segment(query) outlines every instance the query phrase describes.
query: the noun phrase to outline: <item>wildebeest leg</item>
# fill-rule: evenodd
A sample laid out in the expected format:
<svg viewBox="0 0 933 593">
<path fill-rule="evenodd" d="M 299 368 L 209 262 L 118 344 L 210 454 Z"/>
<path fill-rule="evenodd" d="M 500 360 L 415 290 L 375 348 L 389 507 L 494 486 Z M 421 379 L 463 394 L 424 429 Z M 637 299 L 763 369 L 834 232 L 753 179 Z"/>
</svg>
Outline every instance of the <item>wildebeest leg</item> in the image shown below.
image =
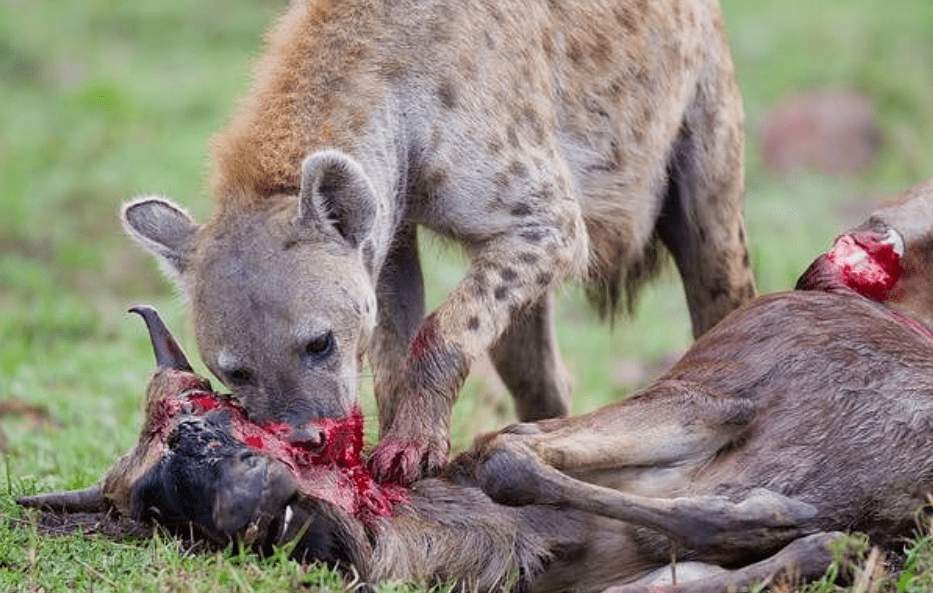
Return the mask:
<svg viewBox="0 0 933 593">
<path fill-rule="evenodd" d="M 523 421 L 532 421 L 566 415 L 571 388 L 571 381 L 560 359 L 551 318 L 552 298 L 547 294 L 516 318 L 490 351 L 491 358 L 500 376 L 514 398 L 518 418 Z"/>
<path fill-rule="evenodd" d="M 738 569 L 726 571 L 722 573 L 697 580 L 666 585 L 652 584 L 641 581 L 608 588 L 602 593 L 719 593 L 723 591 L 731 591 L 740 592 L 749 590 L 750 585 L 757 583 L 771 583 L 778 579 L 787 578 L 790 582 L 807 581 L 818 578 L 825 573 L 832 560 L 832 554 L 828 546 L 842 533 L 836 532 L 821 532 L 794 540 L 774 555 L 763 560 Z"/>
<path fill-rule="evenodd" d="M 410 225 L 400 229 L 380 275 L 377 292 L 378 304 L 377 324 L 370 352 L 370 359 L 375 377 L 374 390 L 379 410 L 380 432 L 384 432 L 394 419 L 397 402 L 391 398 L 399 391 L 394 382 L 398 380 L 413 335 L 424 316 L 424 289 L 422 272 L 419 259 L 416 226 Z"/>
<path fill-rule="evenodd" d="M 816 507 L 764 489 L 751 490 L 741 501 L 734 502 L 723 496 L 695 496 L 672 498 L 646 497 L 584 482 L 543 464 L 528 451 L 521 451 L 520 446 L 497 450 L 479 467 L 477 473 L 483 490 L 497 502 L 514 505 L 537 504 L 560 505 L 628 522 L 659 531 L 700 554 L 700 559 L 711 556 L 719 559 L 726 550 L 738 557 L 749 553 L 767 551 L 808 533 L 804 522 L 816 514 Z"/>
<path fill-rule="evenodd" d="M 513 425 L 500 432 L 480 437 L 474 446 L 481 457 L 490 455 L 493 451 L 516 446 L 531 453 L 541 463 L 562 471 L 584 476 L 589 471 L 630 467 L 656 468 L 671 465 L 688 469 L 705 463 L 718 451 L 737 438 L 755 417 L 755 408 L 751 400 L 723 395 L 701 384 L 682 381 L 666 380 L 655 383 L 650 390 L 589 413 L 534 423 Z"/>
<path fill-rule="evenodd" d="M 753 297 L 755 289 L 749 261 L 741 207 L 743 190 L 743 139 L 740 121 L 729 114 L 741 113 L 741 101 L 731 77 L 713 71 L 711 79 L 698 82 L 692 106 L 688 109 L 670 165 L 670 184 L 666 201 L 657 228 L 662 241 L 673 255 L 682 278 L 690 312 L 694 335 L 698 337 L 739 305 Z"/>
<path fill-rule="evenodd" d="M 637 476 L 640 471 L 648 475 L 665 465 L 682 471 L 686 483 L 692 469 L 701 467 L 739 435 L 755 415 L 751 403 L 740 398 L 723 398 L 697 384 L 674 381 L 660 382 L 653 391 L 593 413 L 564 420 L 544 421 L 535 425 L 519 425 L 519 432 L 505 432 L 477 443 L 477 477 L 484 491 L 499 503 L 516 505 L 533 504 L 563 505 L 655 529 L 694 550 L 766 551 L 806 533 L 800 524 L 815 513 L 814 507 L 763 489 L 754 490 L 737 502 L 720 496 L 696 496 L 673 498 L 642 496 L 586 482 L 566 474 L 565 470 L 584 477 L 588 471 L 628 469 Z M 539 426 L 542 432 L 527 431 Z"/>
</svg>

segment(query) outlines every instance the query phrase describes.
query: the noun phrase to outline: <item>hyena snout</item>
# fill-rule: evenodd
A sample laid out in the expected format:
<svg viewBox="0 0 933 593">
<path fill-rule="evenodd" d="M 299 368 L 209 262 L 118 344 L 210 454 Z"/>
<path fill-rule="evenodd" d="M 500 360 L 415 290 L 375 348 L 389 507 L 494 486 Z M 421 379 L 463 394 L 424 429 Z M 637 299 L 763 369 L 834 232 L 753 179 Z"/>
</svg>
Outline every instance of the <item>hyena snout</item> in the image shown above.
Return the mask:
<svg viewBox="0 0 933 593">
<path fill-rule="evenodd" d="M 241 403 L 247 411 L 251 420 L 255 422 L 273 421 L 286 423 L 294 427 L 299 427 L 311 421 L 322 418 L 337 418 L 347 416 L 353 406 L 355 390 L 351 389 L 352 385 L 344 385 L 334 376 L 328 376 L 323 373 L 313 373 L 308 377 L 301 376 L 279 380 L 257 382 L 255 386 L 243 386 L 231 388 L 234 398 Z"/>
</svg>

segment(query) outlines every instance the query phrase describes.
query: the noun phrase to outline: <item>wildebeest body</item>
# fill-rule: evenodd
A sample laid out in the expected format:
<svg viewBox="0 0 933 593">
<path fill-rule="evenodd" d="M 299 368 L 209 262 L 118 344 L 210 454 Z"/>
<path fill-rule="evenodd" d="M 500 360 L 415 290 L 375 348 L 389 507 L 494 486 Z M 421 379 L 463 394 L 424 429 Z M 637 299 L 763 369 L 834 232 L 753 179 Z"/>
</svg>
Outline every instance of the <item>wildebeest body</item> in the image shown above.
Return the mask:
<svg viewBox="0 0 933 593">
<path fill-rule="evenodd" d="M 932 224 L 920 225 L 916 214 L 933 215 L 933 183 L 910 191 L 902 204 L 876 211 L 866 224 L 844 234 L 801 277 L 798 290 L 761 297 L 735 311 L 701 337 L 667 373 L 631 397 L 587 414 L 514 425 L 480 438 L 437 477 L 418 480 L 391 513 L 363 516 L 349 512 L 325 491 L 313 497 L 301 491 L 300 480 L 282 469 L 283 460 L 239 447 L 249 455 L 228 455 L 212 499 L 209 530 L 220 526 L 228 536 L 259 544 L 292 540 L 306 523 L 314 527 L 312 538 L 295 545 L 299 558 L 351 561 L 367 579 L 459 580 L 470 589 L 489 590 L 507 584 L 533 591 L 643 591 L 673 557 L 691 567 L 691 579 L 661 591 L 713 592 L 778 575 L 821 576 L 832 558 L 828 546 L 840 530 L 863 530 L 878 544 L 893 550 L 910 531 L 933 486 L 933 456 L 928 454 L 933 425 L 933 336 L 928 325 L 933 256 L 929 248 Z M 164 451 L 143 438 L 136 451 L 117 464 L 96 492 L 120 509 L 132 509 L 136 485 L 158 465 Z M 153 403 L 205 383 L 187 371 L 162 369 L 150 383 L 146 434 L 150 434 Z M 239 512 L 241 503 L 257 500 L 255 492 L 246 497 L 228 477 L 251 473 L 256 457 L 267 471 L 253 515 Z M 22 501 L 34 505 L 60 505 L 68 497 L 59 494 Z M 188 448 L 194 467 L 211 447 Z M 88 492 L 74 497 L 78 506 L 86 509 Z M 218 444 L 229 443 L 221 423 Z"/>
</svg>

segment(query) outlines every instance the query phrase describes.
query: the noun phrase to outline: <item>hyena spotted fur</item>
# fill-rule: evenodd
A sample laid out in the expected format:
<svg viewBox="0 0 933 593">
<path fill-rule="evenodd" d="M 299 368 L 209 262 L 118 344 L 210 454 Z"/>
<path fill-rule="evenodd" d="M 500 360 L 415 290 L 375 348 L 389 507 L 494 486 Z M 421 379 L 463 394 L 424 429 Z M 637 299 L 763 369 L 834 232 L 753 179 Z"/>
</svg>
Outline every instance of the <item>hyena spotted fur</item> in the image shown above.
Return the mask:
<svg viewBox="0 0 933 593">
<path fill-rule="evenodd" d="M 550 290 L 567 277 L 584 277 L 594 301 L 606 314 L 623 305 L 652 271 L 659 240 L 671 252 L 683 279 L 695 336 L 754 295 L 741 210 L 743 187 L 743 115 L 718 4 L 713 0 L 455 0 L 295 0 L 271 33 L 251 91 L 230 123 L 213 141 L 212 184 L 217 209 L 203 225 L 165 198 L 145 197 L 126 204 L 122 215 L 130 233 L 163 261 L 190 299 L 198 346 L 209 369 L 233 391 L 255 420 L 276 419 L 299 425 L 313 417 L 343 415 L 358 399 L 358 374 L 366 354 L 374 371 L 382 437 L 371 458 L 381 477 L 407 480 L 446 462 L 450 408 L 472 362 L 486 350 L 515 398 L 522 421 L 565 414 L 570 383 L 559 358 L 551 323 Z M 436 310 L 425 316 L 416 227 L 422 225 L 463 244 L 471 260 L 465 277 Z"/>
</svg>

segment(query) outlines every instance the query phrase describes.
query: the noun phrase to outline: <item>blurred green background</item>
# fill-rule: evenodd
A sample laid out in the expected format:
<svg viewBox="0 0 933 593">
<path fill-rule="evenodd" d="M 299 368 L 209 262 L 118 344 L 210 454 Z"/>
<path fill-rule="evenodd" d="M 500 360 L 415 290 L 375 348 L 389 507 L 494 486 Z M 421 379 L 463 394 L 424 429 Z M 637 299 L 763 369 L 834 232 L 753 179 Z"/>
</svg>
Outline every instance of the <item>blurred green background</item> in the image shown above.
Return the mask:
<svg viewBox="0 0 933 593">
<path fill-rule="evenodd" d="M 263 49 L 263 34 L 287 3 L 283 0 L 205 1 L 191 4 L 144 0 L 132 2 L 0 0 L 0 426 L 3 438 L 0 453 L 0 589 L 47 590 L 136 587 L 154 590 L 216 590 L 275 587 L 318 579 L 284 562 L 274 566 L 222 557 L 172 559 L 171 545 L 141 547 L 71 538 L 46 539 L 12 502 L 12 496 L 42 490 L 85 486 L 96 481 L 114 459 L 135 442 L 141 420 L 141 402 L 152 361 L 142 324 L 124 312 L 132 303 L 147 302 L 157 305 L 195 359 L 194 345 L 183 303 L 152 261 L 123 234 L 116 213 L 124 200 L 151 192 L 170 196 L 203 220 L 213 207 L 206 191 L 207 139 L 224 124 L 250 84 L 252 64 Z M 841 228 L 862 220 L 872 206 L 933 175 L 933 2 L 864 0 L 723 0 L 723 9 L 746 111 L 746 215 L 753 265 L 762 292 L 786 289 Z M 689 324 L 677 275 L 670 271 L 643 293 L 635 319 L 618 319 L 612 329 L 599 323 L 574 285 L 559 293 L 559 338 L 565 362 L 576 380 L 574 409 L 581 412 L 630 392 L 664 369 L 690 343 Z M 766 166 L 761 139 L 775 107 L 791 95 L 846 88 L 871 104 L 881 143 L 872 162 L 847 175 L 828 175 L 805 167 L 778 174 Z M 463 448 L 474 433 L 512 420 L 511 404 L 485 364 L 479 363 L 454 413 L 454 447 Z M 430 305 L 436 304 L 461 276 L 464 264 L 458 252 L 439 241 L 424 241 Z"/>
</svg>

